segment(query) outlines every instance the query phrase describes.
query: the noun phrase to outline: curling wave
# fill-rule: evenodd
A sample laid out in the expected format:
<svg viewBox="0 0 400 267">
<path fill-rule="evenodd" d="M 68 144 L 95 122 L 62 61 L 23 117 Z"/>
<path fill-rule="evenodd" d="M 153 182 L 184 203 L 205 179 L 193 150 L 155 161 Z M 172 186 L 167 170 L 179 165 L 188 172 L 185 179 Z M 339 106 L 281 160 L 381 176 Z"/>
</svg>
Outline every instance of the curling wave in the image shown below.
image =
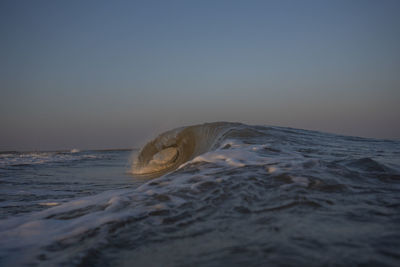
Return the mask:
<svg viewBox="0 0 400 267">
<path fill-rule="evenodd" d="M 37 152 L 8 152 L 0 154 L 0 266 L 243 266 L 273 265 L 320 266 L 332 265 L 347 266 L 400 266 L 400 141 L 351 137 L 290 128 L 232 123 L 209 123 L 175 129 L 162 134 L 144 146 L 132 168 L 132 172 L 153 177 L 165 174 L 155 179 L 134 179 L 123 174 L 131 151 Z"/>
<path fill-rule="evenodd" d="M 146 144 L 134 160 L 131 169 L 131 173 L 137 176 L 142 176 L 152 178 L 160 176 L 176 169 L 182 164 L 192 159 L 197 156 L 216 148 L 226 136 L 227 133 L 243 125 L 239 123 L 214 122 L 174 129 L 161 134 L 153 140 Z"/>
</svg>

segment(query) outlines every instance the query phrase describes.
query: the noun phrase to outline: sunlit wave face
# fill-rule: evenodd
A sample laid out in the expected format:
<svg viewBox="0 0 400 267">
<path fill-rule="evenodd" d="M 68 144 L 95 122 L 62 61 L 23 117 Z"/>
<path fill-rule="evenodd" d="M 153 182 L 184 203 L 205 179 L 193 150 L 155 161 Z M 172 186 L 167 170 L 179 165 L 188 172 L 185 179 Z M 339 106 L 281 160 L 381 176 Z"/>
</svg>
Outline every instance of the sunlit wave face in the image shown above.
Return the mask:
<svg viewBox="0 0 400 267">
<path fill-rule="evenodd" d="M 196 156 L 206 152 L 213 148 L 217 144 L 220 137 L 231 127 L 238 124 L 218 122 L 216 123 L 211 123 L 186 127 L 172 130 L 164 133 L 159 136 L 145 145 L 132 164 L 131 173 L 136 176 L 154 178 L 176 169 L 182 164 L 192 159 Z"/>
<path fill-rule="evenodd" d="M 178 149 L 175 147 L 168 147 L 154 154 L 148 163 L 141 167 L 137 165 L 132 168 L 132 173 L 135 175 L 150 176 L 150 177 L 154 176 L 158 176 L 159 172 L 163 170 L 169 170 L 174 163 L 177 159 L 179 154 Z"/>
</svg>

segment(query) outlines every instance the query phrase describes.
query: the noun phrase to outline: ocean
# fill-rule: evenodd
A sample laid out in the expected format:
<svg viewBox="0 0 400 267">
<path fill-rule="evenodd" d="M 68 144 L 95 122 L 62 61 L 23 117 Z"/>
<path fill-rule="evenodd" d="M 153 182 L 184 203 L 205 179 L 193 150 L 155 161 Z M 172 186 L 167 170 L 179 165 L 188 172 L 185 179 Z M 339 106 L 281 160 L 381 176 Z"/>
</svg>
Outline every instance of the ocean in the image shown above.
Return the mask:
<svg viewBox="0 0 400 267">
<path fill-rule="evenodd" d="M 140 149 L 122 150 L 35 152 L 0 152 L 0 266 L 400 266 L 400 141 L 345 136 L 298 129 L 219 122 L 179 128 L 163 133 Z"/>
</svg>

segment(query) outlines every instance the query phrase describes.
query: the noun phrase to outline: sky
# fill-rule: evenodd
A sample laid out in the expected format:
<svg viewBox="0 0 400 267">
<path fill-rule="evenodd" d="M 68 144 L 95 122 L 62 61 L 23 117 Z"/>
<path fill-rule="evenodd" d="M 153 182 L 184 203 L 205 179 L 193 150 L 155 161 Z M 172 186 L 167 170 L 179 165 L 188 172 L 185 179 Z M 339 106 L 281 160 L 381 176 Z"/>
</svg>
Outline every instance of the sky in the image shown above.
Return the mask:
<svg viewBox="0 0 400 267">
<path fill-rule="evenodd" d="M 114 1 L 2 0 L 0 6 L 0 151 L 11 150 L 31 151 L 36 150 L 128 148 L 137 147 L 163 131 L 182 126 L 215 121 L 230 121 L 250 124 L 282 126 L 364 137 L 400 139 L 400 1 L 379 0 L 291 1 L 219 1 Z"/>
</svg>

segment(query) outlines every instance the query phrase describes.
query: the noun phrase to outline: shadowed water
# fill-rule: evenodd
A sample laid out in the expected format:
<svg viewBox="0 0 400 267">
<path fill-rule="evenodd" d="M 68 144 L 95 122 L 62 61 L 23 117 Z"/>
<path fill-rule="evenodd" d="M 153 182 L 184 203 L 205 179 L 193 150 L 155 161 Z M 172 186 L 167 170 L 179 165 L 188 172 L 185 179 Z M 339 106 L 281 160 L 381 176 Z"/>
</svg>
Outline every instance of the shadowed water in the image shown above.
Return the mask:
<svg viewBox="0 0 400 267">
<path fill-rule="evenodd" d="M 126 151 L 86 151 L 75 153 L 64 153 L 62 159 L 57 153 L 49 154 L 47 160 L 24 160 L 23 157 L 42 157 L 25 154 L 0 154 L 1 207 L 0 238 L 0 265 L 27 264 L 31 265 L 102 266 L 226 266 L 294 265 L 298 266 L 361 265 L 398 266 L 400 261 L 400 141 L 356 138 L 295 129 L 218 123 L 174 130 L 155 139 L 137 155 L 133 168 L 151 163 L 160 177 L 151 179 L 131 176 L 129 164 L 131 153 Z M 149 146 L 152 151 L 143 157 Z M 180 147 L 188 143 L 191 148 Z M 168 164 L 164 173 L 163 164 Z"/>
</svg>

